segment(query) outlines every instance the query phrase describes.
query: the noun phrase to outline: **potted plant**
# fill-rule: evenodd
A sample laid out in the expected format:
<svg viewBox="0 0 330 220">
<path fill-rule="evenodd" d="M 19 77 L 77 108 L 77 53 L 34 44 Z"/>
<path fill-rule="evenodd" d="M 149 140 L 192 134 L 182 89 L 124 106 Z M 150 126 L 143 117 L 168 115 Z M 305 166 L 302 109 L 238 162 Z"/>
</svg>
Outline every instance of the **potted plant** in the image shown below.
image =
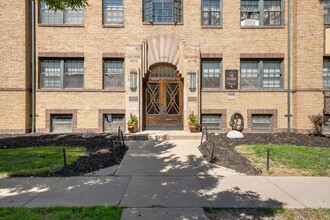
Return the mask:
<svg viewBox="0 0 330 220">
<path fill-rule="evenodd" d="M 200 125 L 198 116 L 193 114 L 190 114 L 188 118 L 189 122 L 189 128 L 191 132 L 197 132 L 199 131 L 199 127 Z"/>
<path fill-rule="evenodd" d="M 133 115 L 131 112 L 130 117 L 128 121 L 128 128 L 129 132 L 132 132 L 133 133 L 137 131 L 138 120 L 136 115 Z"/>
</svg>

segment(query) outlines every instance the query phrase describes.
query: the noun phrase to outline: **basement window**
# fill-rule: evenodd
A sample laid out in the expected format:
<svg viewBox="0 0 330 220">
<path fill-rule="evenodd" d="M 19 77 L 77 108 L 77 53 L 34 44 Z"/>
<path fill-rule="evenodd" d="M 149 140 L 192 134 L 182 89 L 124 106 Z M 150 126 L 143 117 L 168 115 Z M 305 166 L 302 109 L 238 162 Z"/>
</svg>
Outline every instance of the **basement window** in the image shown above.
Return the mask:
<svg viewBox="0 0 330 220">
<path fill-rule="evenodd" d="M 219 132 L 222 128 L 222 119 L 221 115 L 217 115 L 217 114 L 215 115 L 203 115 L 201 116 L 202 122 L 202 126 L 203 130 L 207 127 L 208 132 Z"/>
<path fill-rule="evenodd" d="M 272 130 L 272 115 L 252 115 L 252 132 L 271 132 Z"/>
<path fill-rule="evenodd" d="M 71 133 L 73 129 L 72 128 L 72 115 L 51 115 L 51 132 L 58 133 Z"/>
<path fill-rule="evenodd" d="M 104 114 L 103 117 L 103 131 L 106 132 L 117 132 L 119 127 L 122 129 L 120 130 L 125 130 L 125 117 L 124 115 L 114 114 Z"/>
<path fill-rule="evenodd" d="M 330 115 L 324 115 L 325 120 L 324 129 L 325 134 L 326 133 L 330 133 Z"/>
</svg>

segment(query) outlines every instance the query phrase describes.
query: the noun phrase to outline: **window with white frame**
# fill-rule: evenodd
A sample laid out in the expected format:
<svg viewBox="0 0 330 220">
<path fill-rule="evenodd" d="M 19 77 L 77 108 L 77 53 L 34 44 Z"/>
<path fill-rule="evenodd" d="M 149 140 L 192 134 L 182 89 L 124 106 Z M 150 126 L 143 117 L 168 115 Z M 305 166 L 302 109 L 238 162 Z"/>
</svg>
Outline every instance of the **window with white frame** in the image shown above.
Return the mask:
<svg viewBox="0 0 330 220">
<path fill-rule="evenodd" d="M 123 0 L 103 0 L 104 4 L 104 14 L 103 12 L 104 17 L 103 22 L 104 20 L 104 24 L 115 25 L 120 25 L 124 24 L 124 11 Z"/>
<path fill-rule="evenodd" d="M 205 114 L 201 116 L 202 122 L 202 126 L 203 130 L 207 128 L 208 132 L 219 132 L 222 128 L 222 119 L 220 114 L 216 114 L 212 115 Z"/>
<path fill-rule="evenodd" d="M 221 75 L 222 77 L 221 70 L 221 60 L 215 59 L 207 59 L 203 60 L 202 61 L 202 69 L 201 73 L 202 77 L 202 88 L 221 88 Z"/>
<path fill-rule="evenodd" d="M 51 115 L 51 132 L 58 133 L 68 133 L 72 132 L 73 127 L 72 124 L 72 115 Z"/>
<path fill-rule="evenodd" d="M 279 26 L 283 25 L 283 0 L 241 0 L 241 26 Z"/>
<path fill-rule="evenodd" d="M 323 87 L 326 89 L 330 89 L 330 59 L 324 59 L 323 62 Z"/>
<path fill-rule="evenodd" d="M 70 7 L 65 6 L 65 10 L 61 11 L 56 11 L 48 9 L 48 7 L 46 3 L 40 3 L 39 6 L 39 20 L 40 24 L 54 24 L 58 25 L 69 24 L 83 24 L 84 22 L 84 9 L 82 8 L 74 9 L 68 8 Z"/>
<path fill-rule="evenodd" d="M 241 88 L 244 89 L 269 88 L 272 89 L 277 89 L 282 88 L 283 73 L 282 60 L 241 60 Z"/>
<path fill-rule="evenodd" d="M 323 0 L 324 14 L 324 23 L 326 24 L 330 24 L 330 0 Z"/>
<path fill-rule="evenodd" d="M 58 59 L 40 59 L 40 88 L 83 88 L 83 81 L 84 69 L 83 60 Z"/>
<path fill-rule="evenodd" d="M 215 26 L 220 26 L 222 22 L 221 23 L 221 18 L 222 14 L 221 13 L 221 0 L 203 0 L 202 3 L 202 25 L 208 26 L 206 25 Z"/>
<path fill-rule="evenodd" d="M 122 129 L 120 130 L 125 130 L 125 117 L 124 115 L 116 114 L 104 114 L 103 117 L 103 131 L 106 132 L 117 132 L 119 127 Z"/>
<path fill-rule="evenodd" d="M 143 0 L 143 20 L 144 22 L 161 23 L 182 22 L 183 7 L 182 0 Z"/>
<path fill-rule="evenodd" d="M 124 60 L 122 59 L 114 59 L 112 60 L 105 60 L 104 63 L 104 77 L 103 84 L 104 89 L 124 89 L 125 84 L 124 81 Z"/>
<path fill-rule="evenodd" d="M 252 131 L 255 132 L 271 132 L 272 130 L 272 115 L 252 115 Z"/>
</svg>

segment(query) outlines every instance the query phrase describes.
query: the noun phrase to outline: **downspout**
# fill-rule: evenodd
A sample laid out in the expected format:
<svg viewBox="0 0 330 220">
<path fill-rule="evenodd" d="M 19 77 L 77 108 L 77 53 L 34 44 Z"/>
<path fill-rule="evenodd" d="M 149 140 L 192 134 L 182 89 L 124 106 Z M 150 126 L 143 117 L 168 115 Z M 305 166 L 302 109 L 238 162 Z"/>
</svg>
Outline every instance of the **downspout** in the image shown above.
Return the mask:
<svg viewBox="0 0 330 220">
<path fill-rule="evenodd" d="M 288 81 L 287 86 L 288 88 L 287 99 L 288 107 L 287 105 L 288 113 L 287 111 L 288 125 L 288 132 L 291 132 L 291 0 L 288 0 Z"/>
<path fill-rule="evenodd" d="M 36 129 L 35 128 L 35 98 L 36 94 L 35 87 L 35 0 L 31 0 L 32 7 L 31 8 L 31 13 L 32 19 L 31 17 L 32 22 L 31 35 L 32 33 L 31 45 L 32 43 L 31 54 L 31 64 L 32 62 L 31 69 L 31 77 L 32 83 L 31 81 L 32 91 L 32 98 L 31 102 L 32 106 L 31 105 L 32 117 L 32 125 L 31 132 L 34 133 Z"/>
</svg>

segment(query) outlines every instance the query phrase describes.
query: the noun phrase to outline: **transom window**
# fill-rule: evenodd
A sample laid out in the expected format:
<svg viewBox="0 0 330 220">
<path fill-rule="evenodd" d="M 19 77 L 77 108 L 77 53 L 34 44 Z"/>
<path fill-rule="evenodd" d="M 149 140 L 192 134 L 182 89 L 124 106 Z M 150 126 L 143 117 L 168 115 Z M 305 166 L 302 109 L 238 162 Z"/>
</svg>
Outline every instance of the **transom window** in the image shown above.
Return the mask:
<svg viewBox="0 0 330 220">
<path fill-rule="evenodd" d="M 143 13 L 144 11 L 143 20 L 145 22 L 150 22 L 161 23 L 182 22 L 182 0 L 143 0 Z"/>
<path fill-rule="evenodd" d="M 272 130 L 272 115 L 252 115 L 252 131 L 255 132 L 271 132 Z"/>
<path fill-rule="evenodd" d="M 104 89 L 124 89 L 125 84 L 124 81 L 124 60 L 120 59 L 117 59 L 113 60 L 105 60 L 104 63 L 104 81 L 103 79 L 104 84 L 104 86 L 103 84 Z"/>
<path fill-rule="evenodd" d="M 324 23 L 326 24 L 330 24 L 330 0 L 323 0 L 324 12 Z"/>
<path fill-rule="evenodd" d="M 177 79 L 177 71 L 175 67 L 168 65 L 159 65 L 150 69 L 149 78 L 150 79 Z"/>
<path fill-rule="evenodd" d="M 104 0 L 104 24 L 115 24 L 119 25 L 124 23 L 124 13 L 123 0 Z"/>
<path fill-rule="evenodd" d="M 221 61 L 219 60 L 202 60 L 202 88 L 221 88 L 221 75 L 222 77 L 221 70 Z"/>
<path fill-rule="evenodd" d="M 241 60 L 241 89 L 266 88 L 282 88 L 283 73 L 282 60 Z"/>
<path fill-rule="evenodd" d="M 203 0 L 202 3 L 202 25 L 209 25 L 216 26 L 220 26 L 222 22 L 221 21 L 221 0 Z"/>
<path fill-rule="evenodd" d="M 40 3 L 39 10 L 39 22 L 42 24 L 83 24 L 84 22 L 84 10 L 83 8 L 79 8 L 75 10 L 72 9 L 66 6 L 64 11 L 59 11 L 49 10 L 47 4 L 45 3 Z"/>
<path fill-rule="evenodd" d="M 324 59 L 323 66 L 323 87 L 327 89 L 330 89 L 330 59 Z"/>
<path fill-rule="evenodd" d="M 83 88 L 83 81 L 84 69 L 83 60 L 76 60 L 54 59 L 41 59 L 40 62 L 40 88 Z"/>
<path fill-rule="evenodd" d="M 279 26 L 283 25 L 283 0 L 241 0 L 241 26 Z"/>
</svg>

